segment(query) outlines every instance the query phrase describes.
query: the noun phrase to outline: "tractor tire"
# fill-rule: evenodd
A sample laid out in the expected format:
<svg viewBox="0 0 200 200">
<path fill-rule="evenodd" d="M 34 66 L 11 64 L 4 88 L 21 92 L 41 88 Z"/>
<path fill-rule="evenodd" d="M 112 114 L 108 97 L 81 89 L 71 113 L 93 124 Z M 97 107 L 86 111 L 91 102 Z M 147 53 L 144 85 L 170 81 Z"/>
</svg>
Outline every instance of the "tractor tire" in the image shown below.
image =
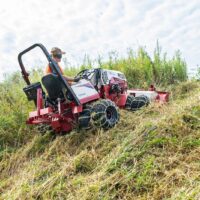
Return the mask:
<svg viewBox="0 0 200 200">
<path fill-rule="evenodd" d="M 106 130 L 111 128 L 115 126 L 118 123 L 119 119 L 119 112 L 117 107 L 114 102 L 110 101 L 112 100 L 103 99 L 98 101 L 93 105 L 93 110 L 91 114 L 92 125 L 93 123 L 96 128 L 102 128 Z"/>
<path fill-rule="evenodd" d="M 139 110 L 140 108 L 148 105 L 149 103 L 149 98 L 147 96 L 143 95 L 135 97 L 131 95 L 130 94 L 127 98 L 126 104 L 125 105 L 125 109 L 133 111 Z"/>
<path fill-rule="evenodd" d="M 92 105 L 86 105 L 84 109 L 83 107 L 83 110 L 80 114 L 79 118 L 78 119 L 79 128 L 83 129 L 87 129 L 86 130 L 91 128 L 91 119 Z"/>
<path fill-rule="evenodd" d="M 149 105 L 150 102 L 148 97 L 144 95 L 140 95 L 140 96 L 135 97 L 136 102 L 137 100 L 137 104 L 138 108 L 140 108 L 144 106 L 145 106 L 145 107 Z"/>
<path fill-rule="evenodd" d="M 45 134 L 45 133 L 50 131 L 51 132 L 52 131 L 52 127 L 50 125 L 46 124 L 39 124 L 38 126 L 37 124 L 37 129 L 42 135 Z"/>
</svg>

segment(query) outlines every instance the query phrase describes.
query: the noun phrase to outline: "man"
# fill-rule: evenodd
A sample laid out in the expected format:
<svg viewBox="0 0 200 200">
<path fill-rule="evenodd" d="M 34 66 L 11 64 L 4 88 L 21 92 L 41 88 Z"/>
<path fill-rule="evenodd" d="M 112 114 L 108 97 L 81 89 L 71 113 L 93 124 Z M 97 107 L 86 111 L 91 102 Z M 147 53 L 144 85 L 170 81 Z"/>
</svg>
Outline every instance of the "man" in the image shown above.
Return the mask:
<svg viewBox="0 0 200 200">
<path fill-rule="evenodd" d="M 59 48 L 57 47 L 53 47 L 51 50 L 51 55 L 53 59 L 58 65 L 61 73 L 65 79 L 69 82 L 78 82 L 79 80 L 78 78 L 74 78 L 66 76 L 64 74 L 63 70 L 59 64 L 60 61 L 61 63 L 62 55 L 66 53 L 64 52 Z M 53 73 L 52 70 L 49 65 L 46 67 L 45 74 Z"/>
</svg>

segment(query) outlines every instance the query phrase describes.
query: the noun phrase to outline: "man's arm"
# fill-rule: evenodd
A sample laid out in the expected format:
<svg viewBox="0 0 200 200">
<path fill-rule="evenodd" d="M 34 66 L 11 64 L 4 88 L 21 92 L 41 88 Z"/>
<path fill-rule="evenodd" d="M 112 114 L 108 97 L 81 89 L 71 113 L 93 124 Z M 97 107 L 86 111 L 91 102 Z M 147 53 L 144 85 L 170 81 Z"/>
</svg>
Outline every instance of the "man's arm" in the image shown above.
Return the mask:
<svg viewBox="0 0 200 200">
<path fill-rule="evenodd" d="M 63 77 L 68 81 L 74 81 L 74 78 L 70 77 L 64 75 Z"/>
<path fill-rule="evenodd" d="M 65 76 L 63 76 L 67 81 L 72 82 L 77 82 L 81 79 L 79 78 L 74 78 L 63 75 Z"/>
</svg>

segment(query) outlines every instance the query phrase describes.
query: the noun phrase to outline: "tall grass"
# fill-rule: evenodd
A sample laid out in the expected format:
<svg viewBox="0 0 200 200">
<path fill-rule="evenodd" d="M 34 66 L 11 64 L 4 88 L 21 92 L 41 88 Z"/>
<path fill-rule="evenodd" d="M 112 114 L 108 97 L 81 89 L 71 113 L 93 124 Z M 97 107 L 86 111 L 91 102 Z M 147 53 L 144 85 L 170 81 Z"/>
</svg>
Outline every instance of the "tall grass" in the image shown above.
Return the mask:
<svg viewBox="0 0 200 200">
<path fill-rule="evenodd" d="M 161 48 L 158 43 L 153 54 L 152 58 L 148 53 L 144 47 L 140 47 L 135 52 L 133 49 L 129 49 L 126 57 L 122 58 L 118 56 L 117 52 L 110 52 L 108 57 L 108 61 L 103 61 L 100 55 L 96 61 L 97 67 L 104 68 L 112 70 L 117 70 L 123 72 L 126 76 L 130 87 L 146 87 L 150 85 L 150 84 L 154 84 L 158 86 L 168 86 L 168 85 L 188 80 L 187 79 L 187 67 L 186 63 L 182 57 L 180 51 L 176 51 L 172 58 L 168 58 L 166 53 L 162 53 Z M 69 67 L 65 72 L 66 74 L 71 75 L 75 75 L 79 71 L 85 69 L 89 69 L 93 67 L 93 63 L 88 56 L 85 56 L 84 62 L 79 68 Z"/>
<path fill-rule="evenodd" d="M 182 58 L 181 59 L 181 55 L 179 51 L 176 52 L 172 59 L 167 59 L 167 55 L 166 53 L 162 54 L 159 46 L 155 49 L 154 54 L 152 59 L 146 51 L 144 47 L 140 47 L 136 53 L 130 50 L 128 53 L 128 59 L 124 59 L 122 63 L 120 60 L 116 62 L 120 70 L 124 72 L 131 86 L 142 86 L 148 84 L 153 84 L 165 86 L 169 84 L 178 83 L 176 82 L 185 81 L 187 78 L 187 73 L 186 64 Z"/>
<path fill-rule="evenodd" d="M 162 106 L 153 103 L 149 107 L 134 113 L 124 111 L 120 111 L 121 119 L 118 125 L 112 129 L 105 132 L 103 130 L 91 131 L 82 131 L 78 132 L 75 130 L 70 134 L 60 137 L 53 137 L 49 132 L 41 136 L 36 129 L 26 126 L 25 121 L 29 110 L 32 110 L 31 104 L 27 102 L 25 96 L 22 92 L 23 82 L 16 75 L 15 80 L 10 80 L 0 86 L 1 95 L 0 122 L 0 199 L 72 199 L 94 200 L 103 199 L 107 200 L 114 199 L 125 199 L 129 200 L 136 199 L 142 200 L 179 199 L 199 199 L 199 176 L 200 172 L 199 163 L 200 143 L 199 136 L 200 125 L 199 82 L 191 82 L 178 84 L 175 88 L 175 94 L 182 97 Z"/>
<path fill-rule="evenodd" d="M 160 46 L 156 48 L 152 59 L 142 46 L 137 52 L 129 50 L 127 58 L 119 58 L 116 53 L 111 53 L 107 62 L 103 62 L 102 58 L 98 59 L 99 67 L 122 71 L 126 74 L 130 87 L 145 87 L 152 83 L 162 86 L 168 85 L 172 90 L 172 101 L 167 105 L 162 106 L 153 104 L 143 110 L 133 113 L 121 110 L 121 120 L 117 126 L 106 132 L 102 130 L 92 131 L 80 131 L 74 130 L 71 134 L 55 138 L 49 133 L 42 135 L 35 129 L 25 124 L 28 113 L 34 107 L 33 103 L 28 102 L 22 90 L 25 85 L 19 72 L 10 76 L 0 85 L 0 199 L 94 199 L 131 199 L 198 199 L 199 189 L 199 158 L 200 148 L 199 135 L 200 125 L 199 82 L 181 82 L 187 79 L 186 66 L 178 51 L 172 59 L 167 59 L 167 54 L 161 54 Z M 92 68 L 93 63 L 87 56 L 81 68 L 70 67 L 64 72 L 70 76 L 74 76 L 80 69 Z M 32 70 L 32 82 L 40 80 L 44 70 Z"/>
</svg>

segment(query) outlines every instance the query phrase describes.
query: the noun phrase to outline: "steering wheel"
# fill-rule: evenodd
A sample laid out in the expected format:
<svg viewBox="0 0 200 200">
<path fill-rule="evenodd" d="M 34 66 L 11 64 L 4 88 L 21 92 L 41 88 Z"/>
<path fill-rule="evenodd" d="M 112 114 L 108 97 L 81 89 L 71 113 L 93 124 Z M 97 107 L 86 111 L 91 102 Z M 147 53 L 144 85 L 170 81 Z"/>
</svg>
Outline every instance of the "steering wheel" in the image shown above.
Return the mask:
<svg viewBox="0 0 200 200">
<path fill-rule="evenodd" d="M 85 69 L 81 71 L 73 78 L 77 79 L 75 78 L 81 79 L 85 78 L 85 74 L 84 73 L 88 70 L 86 69 Z"/>
<path fill-rule="evenodd" d="M 81 71 L 73 78 L 85 79 L 89 79 L 87 78 L 92 74 L 90 73 L 94 73 L 92 72 L 94 71 L 88 72 L 90 70 L 87 69 L 85 69 Z"/>
</svg>

